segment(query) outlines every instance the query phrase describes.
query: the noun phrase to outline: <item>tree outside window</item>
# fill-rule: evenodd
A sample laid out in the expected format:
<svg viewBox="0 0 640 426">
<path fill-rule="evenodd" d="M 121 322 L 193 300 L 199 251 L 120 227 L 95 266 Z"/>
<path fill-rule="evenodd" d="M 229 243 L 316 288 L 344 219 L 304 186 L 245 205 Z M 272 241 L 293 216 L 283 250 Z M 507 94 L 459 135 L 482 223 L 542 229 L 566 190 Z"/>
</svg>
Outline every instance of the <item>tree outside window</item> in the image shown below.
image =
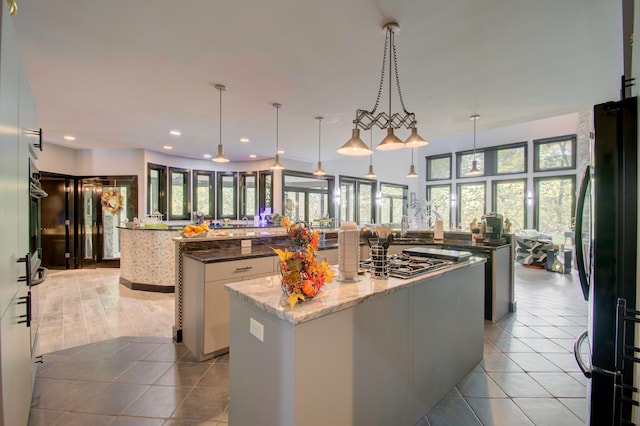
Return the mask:
<svg viewBox="0 0 640 426">
<path fill-rule="evenodd" d="M 535 179 L 535 226 L 538 231 L 551 235 L 555 243 L 564 241 L 564 232 L 571 229 L 571 225 L 575 207 L 575 176 L 558 176 L 560 177 L 542 178 Z"/>
<path fill-rule="evenodd" d="M 481 218 L 485 213 L 485 183 L 471 183 L 469 184 L 458 184 L 458 201 L 459 199 L 458 223 L 462 230 L 470 231 L 470 224 L 475 218 L 477 222 L 480 222 Z"/>
<path fill-rule="evenodd" d="M 494 197 L 493 210 L 498 213 L 502 214 L 504 219 L 509 219 L 512 225 L 512 230 L 522 229 L 526 228 L 526 180 L 522 179 L 520 180 L 494 181 L 493 185 L 493 199 Z"/>
</svg>

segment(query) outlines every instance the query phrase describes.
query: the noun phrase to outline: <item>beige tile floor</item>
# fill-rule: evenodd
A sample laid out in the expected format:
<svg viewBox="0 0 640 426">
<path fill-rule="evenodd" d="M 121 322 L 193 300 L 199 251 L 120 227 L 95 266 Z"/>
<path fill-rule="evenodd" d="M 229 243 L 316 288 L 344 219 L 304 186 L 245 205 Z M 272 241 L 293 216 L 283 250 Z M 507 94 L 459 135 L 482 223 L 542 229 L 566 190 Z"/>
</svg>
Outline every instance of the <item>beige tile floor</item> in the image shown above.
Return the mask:
<svg viewBox="0 0 640 426">
<path fill-rule="evenodd" d="M 201 425 L 220 426 L 228 423 L 229 356 L 222 356 L 205 363 L 198 363 L 184 346 L 174 344 L 170 338 L 174 317 L 174 295 L 132 291 L 118 284 L 118 269 L 98 269 L 53 272 L 44 284 L 37 287 L 42 303 L 41 347 L 44 361 L 38 368 L 29 425 Z M 540 270 L 530 270 L 516 266 L 516 294 L 519 311 L 508 315 L 496 324 L 485 322 L 484 359 L 419 421 L 418 425 L 438 426 L 493 425 L 582 425 L 585 420 L 586 379 L 581 375 L 571 352 L 574 339 L 587 326 L 586 306 L 575 274 L 562 275 Z"/>
<path fill-rule="evenodd" d="M 63 271 L 50 271 L 44 284 L 33 288 L 37 293 L 40 319 L 40 352 L 45 354 L 72 347 L 123 336 L 140 336 L 171 337 L 175 313 L 174 294 L 157 293 L 131 290 L 119 283 L 119 268 L 86 269 Z"/>
</svg>

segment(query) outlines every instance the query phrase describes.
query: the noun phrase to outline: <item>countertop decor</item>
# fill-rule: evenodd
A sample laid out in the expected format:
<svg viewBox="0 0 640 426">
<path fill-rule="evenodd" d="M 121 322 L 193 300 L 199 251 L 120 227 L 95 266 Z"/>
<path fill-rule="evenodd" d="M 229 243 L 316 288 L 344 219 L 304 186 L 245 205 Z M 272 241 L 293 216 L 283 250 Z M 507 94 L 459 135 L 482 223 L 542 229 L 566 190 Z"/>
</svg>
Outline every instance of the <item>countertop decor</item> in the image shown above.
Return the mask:
<svg viewBox="0 0 640 426">
<path fill-rule="evenodd" d="M 334 274 L 329 265 L 326 261 L 318 262 L 316 254 L 320 237 L 319 233 L 308 228 L 302 223 L 293 223 L 286 217 L 281 220 L 282 227 L 286 229 L 288 240 L 292 247 L 292 252 L 287 247 L 283 250 L 275 248 L 273 250 L 279 257 L 282 289 L 288 296 L 287 300 L 292 310 L 299 301 L 304 301 L 314 297 L 320 290 L 324 284 L 333 280 Z"/>
</svg>

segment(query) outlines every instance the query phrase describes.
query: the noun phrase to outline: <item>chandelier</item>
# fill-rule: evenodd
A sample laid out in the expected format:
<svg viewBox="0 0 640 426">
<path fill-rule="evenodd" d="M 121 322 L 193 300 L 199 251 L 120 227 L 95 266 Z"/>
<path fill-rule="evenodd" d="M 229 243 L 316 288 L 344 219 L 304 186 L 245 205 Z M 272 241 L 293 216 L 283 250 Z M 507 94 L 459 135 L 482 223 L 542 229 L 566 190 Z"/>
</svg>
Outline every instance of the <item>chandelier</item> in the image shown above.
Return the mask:
<svg viewBox="0 0 640 426">
<path fill-rule="evenodd" d="M 473 176 L 482 174 L 482 171 L 478 168 L 478 164 L 476 154 L 476 123 L 480 116 L 478 115 L 473 115 L 469 118 L 474 122 L 473 141 L 473 156 L 472 167 L 467 174 Z"/>
<path fill-rule="evenodd" d="M 413 148 L 428 145 L 427 141 L 420 136 L 417 131 L 417 123 L 414 113 L 408 112 L 404 104 L 399 80 L 396 49 L 394 41 L 394 34 L 398 32 L 400 26 L 395 22 L 384 24 L 383 29 L 386 34 L 380 83 L 375 105 L 371 110 L 357 109 L 351 138 L 341 147 L 337 151 L 340 155 L 359 156 L 370 155 L 372 151 L 360 138 L 360 129 L 369 130 L 376 126 L 382 130 L 387 129 L 387 136 L 377 145 L 376 150 L 387 151 L 409 147 Z M 388 68 L 388 112 L 378 112 L 378 107 L 381 99 L 385 77 L 385 71 L 387 67 L 387 53 L 389 57 Z M 395 75 L 396 86 L 402 112 L 392 113 L 392 75 Z M 411 131 L 410 136 L 404 142 L 394 134 L 394 129 L 406 128 Z"/>
<path fill-rule="evenodd" d="M 223 163 L 231 161 L 226 157 L 224 155 L 222 140 L 222 91 L 226 91 L 226 87 L 221 84 L 216 84 L 215 87 L 219 92 L 220 104 L 219 112 L 220 118 L 220 124 L 219 128 L 220 132 L 219 143 L 217 147 L 217 155 L 210 161 L 216 162 Z"/>
</svg>

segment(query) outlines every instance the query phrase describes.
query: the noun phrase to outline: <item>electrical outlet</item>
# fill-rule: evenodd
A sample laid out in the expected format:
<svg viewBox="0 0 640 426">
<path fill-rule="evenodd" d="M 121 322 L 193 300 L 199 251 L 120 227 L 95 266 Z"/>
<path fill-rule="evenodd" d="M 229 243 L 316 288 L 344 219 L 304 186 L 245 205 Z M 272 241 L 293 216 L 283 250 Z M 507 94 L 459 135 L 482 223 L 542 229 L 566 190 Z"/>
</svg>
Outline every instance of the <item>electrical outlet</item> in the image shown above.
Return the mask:
<svg viewBox="0 0 640 426">
<path fill-rule="evenodd" d="M 264 325 L 252 318 L 250 318 L 250 334 L 252 335 L 262 342 L 264 341 Z"/>
</svg>

